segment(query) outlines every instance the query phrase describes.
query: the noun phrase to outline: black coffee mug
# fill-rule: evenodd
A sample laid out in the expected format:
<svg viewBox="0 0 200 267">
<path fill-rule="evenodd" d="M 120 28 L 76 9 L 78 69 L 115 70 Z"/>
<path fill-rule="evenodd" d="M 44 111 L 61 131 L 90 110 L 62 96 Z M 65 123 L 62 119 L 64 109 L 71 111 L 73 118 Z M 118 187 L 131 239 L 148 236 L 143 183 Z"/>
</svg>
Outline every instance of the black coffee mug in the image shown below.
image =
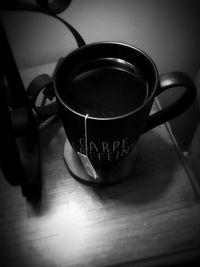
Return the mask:
<svg viewBox="0 0 200 267">
<path fill-rule="evenodd" d="M 140 136 L 147 131 L 177 116 L 186 110 L 194 101 L 196 94 L 196 89 L 194 84 L 190 77 L 184 73 L 180 72 L 173 72 L 162 75 L 159 77 L 157 69 L 151 58 L 145 53 L 139 49 L 127 44 L 115 42 L 99 42 L 86 45 L 77 49 L 65 57 L 55 73 L 54 86 L 57 103 L 67 138 L 77 158 L 78 161 L 82 162 L 82 166 L 88 178 L 83 179 L 97 183 L 112 183 L 121 179 L 127 176 L 133 167 L 136 156 L 136 145 Z M 172 104 L 153 114 L 149 115 L 155 97 L 164 91 L 168 89 L 181 86 L 185 89 L 181 97 Z"/>
</svg>

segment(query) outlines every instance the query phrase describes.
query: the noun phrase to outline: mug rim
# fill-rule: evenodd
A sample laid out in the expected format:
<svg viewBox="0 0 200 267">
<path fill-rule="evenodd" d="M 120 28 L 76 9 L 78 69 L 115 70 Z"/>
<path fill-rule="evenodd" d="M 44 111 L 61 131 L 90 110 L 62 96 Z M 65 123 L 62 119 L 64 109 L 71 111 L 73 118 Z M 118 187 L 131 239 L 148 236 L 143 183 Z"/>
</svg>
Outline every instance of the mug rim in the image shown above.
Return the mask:
<svg viewBox="0 0 200 267">
<path fill-rule="evenodd" d="M 54 76 L 53 82 L 55 94 L 56 96 L 65 108 L 66 108 L 77 115 L 83 117 L 84 119 L 86 115 L 83 114 L 70 107 L 63 99 L 60 94 L 58 90 L 57 82 L 57 74 L 61 68 L 65 63 L 68 59 L 68 57 L 70 57 L 77 53 L 79 53 L 84 50 L 94 46 L 98 46 L 104 44 L 124 46 L 128 47 L 135 50 L 139 53 L 146 57 L 151 64 L 153 68 L 155 75 L 155 80 L 154 87 L 151 93 L 143 103 L 137 108 L 131 111 L 124 114 L 113 117 L 100 117 L 92 116 L 88 115 L 87 119 L 96 120 L 100 120 L 104 121 L 121 119 L 132 115 L 139 111 L 151 101 L 155 94 L 159 83 L 158 80 L 159 82 L 158 76 L 159 78 L 158 71 L 156 65 L 150 56 L 145 52 L 137 47 L 123 42 L 111 41 L 101 41 L 99 42 L 93 42 L 85 45 L 81 47 L 77 48 L 65 56 L 56 70 Z"/>
</svg>

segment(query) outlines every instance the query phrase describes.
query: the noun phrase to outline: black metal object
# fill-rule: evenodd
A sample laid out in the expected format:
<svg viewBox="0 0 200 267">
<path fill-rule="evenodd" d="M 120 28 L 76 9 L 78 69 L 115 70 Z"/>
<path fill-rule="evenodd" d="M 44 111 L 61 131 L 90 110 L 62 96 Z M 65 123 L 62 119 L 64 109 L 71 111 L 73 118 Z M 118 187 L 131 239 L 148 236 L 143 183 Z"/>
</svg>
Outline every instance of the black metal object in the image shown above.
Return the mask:
<svg viewBox="0 0 200 267">
<path fill-rule="evenodd" d="M 40 160 L 39 142 L 36 118 L 29 104 L 25 89 L 18 70 L 1 21 L 0 22 L 0 101 L 0 120 L 1 124 L 0 139 L 0 165 L 3 173 L 8 182 L 13 185 L 21 185 L 23 195 L 27 197 L 27 199 L 40 198 L 41 194 Z"/>
<path fill-rule="evenodd" d="M 38 129 L 39 124 L 50 117 L 57 114 L 57 107 L 55 102 L 46 106 L 36 107 L 36 100 L 39 93 L 42 92 L 45 98 L 52 100 L 55 94 L 52 95 L 52 78 L 45 74 L 37 76 L 30 84 L 26 91 L 25 89 L 10 47 L 3 25 L 0 19 L 0 109 L 0 121 L 2 126 L 0 133 L 0 166 L 5 177 L 10 184 L 21 186 L 23 195 L 30 200 L 41 198 L 42 184 L 40 173 L 40 155 Z M 76 41 L 79 47 L 84 46 L 85 42 L 80 34 L 67 22 L 56 15 L 67 9 L 72 0 L 35 0 L 35 2 L 23 1 L 18 0 L 12 1 L 0 1 L 0 10 L 25 11 L 38 12 L 52 17 L 60 21 L 70 30 Z"/>
</svg>

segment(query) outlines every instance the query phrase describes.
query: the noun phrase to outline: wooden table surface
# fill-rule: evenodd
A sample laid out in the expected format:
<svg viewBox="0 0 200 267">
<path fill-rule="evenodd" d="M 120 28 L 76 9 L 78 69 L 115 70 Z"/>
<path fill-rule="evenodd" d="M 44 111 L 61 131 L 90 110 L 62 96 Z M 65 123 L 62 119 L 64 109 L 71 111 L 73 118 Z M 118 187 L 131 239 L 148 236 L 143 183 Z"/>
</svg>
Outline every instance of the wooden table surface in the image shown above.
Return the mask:
<svg viewBox="0 0 200 267">
<path fill-rule="evenodd" d="M 138 146 L 138 157 L 135 167 L 128 178 L 115 185 L 107 187 L 92 187 L 81 184 L 70 175 L 63 159 L 63 151 L 65 140 L 64 130 L 60 121 L 56 121 L 40 131 L 41 143 L 42 165 L 43 193 L 40 206 L 36 209 L 22 197 L 19 187 L 14 187 L 7 183 L 2 174 L 0 174 L 0 266 L 40 267 L 101 266 L 150 266 L 171 264 L 189 261 L 194 259 L 200 255 L 200 191 L 195 179 L 181 155 L 168 127 L 164 125 L 157 127 L 141 136 Z M 51 72 L 54 64 L 42 67 L 25 70 L 22 75 L 26 84 L 42 70 L 44 73 Z"/>
</svg>

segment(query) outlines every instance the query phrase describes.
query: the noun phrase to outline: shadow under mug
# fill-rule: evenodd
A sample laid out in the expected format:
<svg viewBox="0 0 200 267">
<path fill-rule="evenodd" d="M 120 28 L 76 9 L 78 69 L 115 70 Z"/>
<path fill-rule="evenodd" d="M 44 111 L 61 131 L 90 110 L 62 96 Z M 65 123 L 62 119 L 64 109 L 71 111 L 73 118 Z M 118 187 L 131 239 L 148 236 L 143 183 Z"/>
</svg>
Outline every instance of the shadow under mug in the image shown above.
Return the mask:
<svg viewBox="0 0 200 267">
<path fill-rule="evenodd" d="M 191 78 L 186 74 L 182 72 L 172 72 L 159 76 L 156 65 L 148 55 L 139 49 L 127 44 L 116 42 L 100 42 L 89 44 L 75 50 L 64 58 L 55 73 L 54 86 L 58 107 L 67 138 L 68 145 L 66 146 L 68 157 L 73 157 L 76 162 L 75 167 L 69 165 L 74 164 L 70 158 L 67 166 L 75 173 L 78 166 L 84 170 L 84 175 L 74 174 L 81 180 L 91 181 L 91 183 L 113 183 L 127 177 L 134 165 L 137 153 L 136 145 L 140 136 L 147 131 L 167 121 L 172 119 L 185 111 L 194 101 L 196 94 L 196 88 Z M 164 91 L 175 87 L 184 87 L 183 94 L 175 102 L 151 115 L 149 115 L 155 97 Z M 98 91 L 95 100 L 100 102 L 94 105 L 97 112 L 93 112 L 93 106 L 89 104 L 93 98 L 93 94 Z M 81 101 L 88 101 L 81 111 Z M 116 113 L 116 111 L 121 104 L 124 109 Z M 107 105 L 105 110 L 101 112 L 101 105 Z M 123 105 L 124 98 L 128 95 L 125 101 L 129 101 Z M 135 103 L 131 109 L 132 100 Z M 76 95 L 80 97 L 76 102 Z M 129 78 L 133 80 L 133 84 Z M 117 109 L 112 113 L 115 108 Z"/>
</svg>

